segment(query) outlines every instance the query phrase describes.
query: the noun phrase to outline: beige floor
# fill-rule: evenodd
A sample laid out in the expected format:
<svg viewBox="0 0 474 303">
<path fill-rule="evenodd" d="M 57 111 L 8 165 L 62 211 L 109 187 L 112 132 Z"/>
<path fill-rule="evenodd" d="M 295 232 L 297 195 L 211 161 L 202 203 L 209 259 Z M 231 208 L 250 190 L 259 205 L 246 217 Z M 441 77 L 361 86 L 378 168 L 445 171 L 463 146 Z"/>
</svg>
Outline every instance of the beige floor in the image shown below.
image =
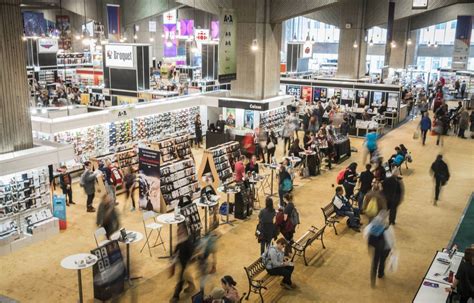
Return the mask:
<svg viewBox="0 0 474 303">
<path fill-rule="evenodd" d="M 443 147 L 434 146 L 434 137 L 429 137 L 426 147 L 411 138 L 417 123 L 410 122 L 382 137 L 380 145 L 384 155 L 389 157 L 395 145 L 404 143 L 413 154 L 414 161 L 404 173 L 406 197 L 399 209 L 396 232 L 400 261 L 398 273 L 389 274 L 372 290 L 369 284 L 369 259 L 366 243 L 361 234 L 347 229 L 343 223 L 339 225 L 340 235 L 336 237 L 329 228 L 325 236 L 325 250 L 316 242 L 307 254 L 314 259 L 307 268 L 297 259 L 294 280 L 300 287 L 293 291 L 282 290 L 278 284 L 273 285 L 264 295 L 267 302 L 411 302 L 420 282 L 436 250 L 446 246 L 473 189 L 474 179 L 474 142 L 453 137 L 446 137 Z M 77 273 L 60 268 L 59 263 L 64 256 L 80 252 L 86 252 L 94 247 L 95 215 L 85 213 L 85 202 L 79 188 L 75 188 L 75 194 L 78 205 L 68 208 L 68 229 L 55 237 L 0 258 L 0 293 L 23 302 L 74 302 L 77 298 Z M 254 236 L 256 217 L 255 213 L 250 221 L 239 222 L 232 228 L 225 226 L 219 228 L 225 234 L 219 242 L 217 274 L 212 277 L 205 289 L 211 289 L 223 274 L 229 274 L 236 278 L 240 292 L 247 292 L 247 283 L 243 267 L 259 257 L 259 247 Z M 141 243 L 131 247 L 133 273 L 144 277 L 117 300 L 121 302 L 167 302 L 173 291 L 175 280 L 167 278 L 167 262 L 157 257 L 166 253 L 160 248 L 153 249 L 153 258 L 145 251 L 140 254 Z M 310 224 L 320 227 L 324 224 L 320 207 L 331 199 L 333 192 L 331 185 L 335 180 L 337 172 L 351 161 L 361 162 L 362 156 L 360 152 L 353 154 L 352 158 L 332 170 L 310 180 L 298 181 L 295 191 L 296 206 L 299 210 L 302 222 L 296 236 L 301 235 Z M 444 154 L 452 173 L 452 178 L 444 189 L 438 208 L 432 205 L 433 185 L 429 172 L 429 166 L 439 152 Z M 128 229 L 142 231 L 141 212 L 130 213 L 122 195 L 119 199 L 122 224 Z M 84 295 L 88 302 L 93 302 L 92 275 L 90 269 L 83 272 Z M 352 144 L 361 150 L 362 139 L 351 139 Z M 195 151 L 195 158 L 200 162 L 202 151 Z M 182 302 L 190 302 L 189 296 L 182 295 Z M 168 229 L 165 227 L 163 237 L 168 240 Z M 251 301 L 257 302 L 257 296 L 251 295 Z"/>
</svg>

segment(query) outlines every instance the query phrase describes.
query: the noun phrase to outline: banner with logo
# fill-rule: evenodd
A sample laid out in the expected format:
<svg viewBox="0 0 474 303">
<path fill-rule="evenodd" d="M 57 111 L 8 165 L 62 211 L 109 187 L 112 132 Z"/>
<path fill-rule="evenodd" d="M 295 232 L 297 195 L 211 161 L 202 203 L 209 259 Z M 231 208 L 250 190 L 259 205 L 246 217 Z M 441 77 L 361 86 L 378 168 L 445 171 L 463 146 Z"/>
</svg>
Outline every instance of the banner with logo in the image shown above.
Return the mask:
<svg viewBox="0 0 474 303">
<path fill-rule="evenodd" d="M 218 78 L 220 83 L 229 82 L 236 79 L 236 31 L 237 23 L 235 11 L 231 9 L 221 9 L 220 13 L 219 24 L 221 27 L 219 33 L 220 40 L 219 43 L 219 76 Z"/>
<path fill-rule="evenodd" d="M 70 20 L 69 16 L 65 15 L 56 15 L 56 24 L 57 28 L 59 31 L 59 43 L 58 47 L 64 50 L 68 50 L 72 49 L 72 33 L 70 24 Z"/>
<path fill-rule="evenodd" d="M 135 66 L 133 49 L 132 45 L 113 44 L 105 45 L 105 63 L 106 67 L 130 68 L 134 68 Z"/>
<path fill-rule="evenodd" d="M 177 10 L 170 10 L 172 11 L 165 12 L 163 15 L 163 24 L 176 24 L 177 22 Z"/>
<path fill-rule="evenodd" d="M 177 55 L 177 50 L 176 29 L 176 24 L 164 24 L 163 26 L 164 40 L 164 57 L 176 57 Z"/>
<path fill-rule="evenodd" d="M 179 30 L 180 36 L 189 36 L 193 35 L 194 29 L 194 20 L 186 19 L 182 19 L 179 24 L 180 24 Z"/>
<path fill-rule="evenodd" d="M 313 49 L 313 43 L 310 41 L 306 41 L 303 46 L 303 53 L 302 57 L 305 58 L 310 58 L 312 57 Z"/>
<path fill-rule="evenodd" d="M 467 70 L 469 55 L 470 42 L 471 34 L 472 30 L 473 16 L 457 16 L 457 22 L 455 36 L 452 64 L 451 68 L 455 70 Z"/>
<path fill-rule="evenodd" d="M 140 208 L 148 210 L 153 210 L 160 213 L 160 151 L 149 148 L 139 147 L 139 204 Z"/>
<path fill-rule="evenodd" d="M 107 4 L 108 37 L 109 41 L 115 42 L 119 42 L 121 33 L 120 30 L 120 5 L 112 4 Z"/>
<path fill-rule="evenodd" d="M 59 48 L 58 47 L 58 39 L 48 38 L 40 38 L 42 39 L 38 39 L 38 53 L 54 53 L 58 52 Z"/>
</svg>

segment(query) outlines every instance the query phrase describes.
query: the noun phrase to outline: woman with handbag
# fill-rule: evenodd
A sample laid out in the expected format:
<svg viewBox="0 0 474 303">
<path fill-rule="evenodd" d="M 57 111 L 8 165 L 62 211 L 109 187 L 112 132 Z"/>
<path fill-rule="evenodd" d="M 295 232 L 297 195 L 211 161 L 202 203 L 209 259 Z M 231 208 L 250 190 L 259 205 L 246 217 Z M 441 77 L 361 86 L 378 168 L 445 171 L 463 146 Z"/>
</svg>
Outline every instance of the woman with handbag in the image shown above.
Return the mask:
<svg viewBox="0 0 474 303">
<path fill-rule="evenodd" d="M 272 163 L 272 159 L 274 156 L 276 148 L 277 143 L 278 145 L 278 140 L 273 130 L 270 130 L 267 140 L 267 146 L 266 144 L 267 152 L 267 161 L 269 164 Z"/>
<path fill-rule="evenodd" d="M 258 240 L 260 244 L 260 255 L 264 254 L 266 247 L 269 246 L 273 238 L 276 238 L 276 234 L 275 219 L 276 213 L 273 204 L 273 198 L 267 197 L 265 201 L 265 208 L 260 211 L 258 216 L 259 220 L 257 227 L 256 234 Z"/>
</svg>

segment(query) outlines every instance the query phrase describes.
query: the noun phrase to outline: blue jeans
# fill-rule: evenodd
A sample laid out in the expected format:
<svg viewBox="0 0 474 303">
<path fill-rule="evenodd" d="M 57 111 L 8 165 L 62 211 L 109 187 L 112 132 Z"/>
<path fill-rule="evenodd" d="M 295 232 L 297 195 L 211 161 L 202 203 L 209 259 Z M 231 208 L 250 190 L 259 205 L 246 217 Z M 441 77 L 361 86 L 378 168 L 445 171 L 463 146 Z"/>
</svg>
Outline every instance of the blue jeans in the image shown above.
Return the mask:
<svg viewBox="0 0 474 303">
<path fill-rule="evenodd" d="M 350 228 L 355 227 L 360 227 L 360 212 L 358 208 L 353 208 L 352 211 L 347 210 L 345 211 L 340 212 L 341 215 L 346 216 L 349 218 L 349 222 L 348 223 Z"/>
<path fill-rule="evenodd" d="M 358 196 L 358 206 L 359 210 L 363 209 L 363 204 L 366 193 L 361 193 L 363 192 L 359 191 Z"/>
</svg>

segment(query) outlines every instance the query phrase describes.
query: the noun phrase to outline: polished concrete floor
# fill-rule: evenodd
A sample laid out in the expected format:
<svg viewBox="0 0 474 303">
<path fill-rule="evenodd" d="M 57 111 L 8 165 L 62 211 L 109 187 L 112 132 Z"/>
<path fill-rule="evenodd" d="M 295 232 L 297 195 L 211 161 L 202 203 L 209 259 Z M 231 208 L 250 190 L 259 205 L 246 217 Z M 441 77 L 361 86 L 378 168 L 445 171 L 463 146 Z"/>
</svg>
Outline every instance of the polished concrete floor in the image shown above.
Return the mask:
<svg viewBox="0 0 474 303">
<path fill-rule="evenodd" d="M 474 185 L 474 141 L 452 137 L 445 137 L 444 146 L 436 146 L 434 137 L 429 137 L 426 147 L 411 138 L 418 122 L 411 121 L 385 135 L 379 142 L 384 157 L 391 156 L 394 146 L 403 142 L 412 153 L 414 160 L 403 173 L 406 192 L 405 199 L 400 207 L 395 229 L 400 260 L 398 272 L 388 273 L 384 279 L 378 280 L 376 288 L 371 289 L 369 279 L 370 260 L 366 242 L 361 234 L 348 229 L 344 224 L 340 224 L 338 237 L 329 228 L 325 235 L 326 249 L 323 250 L 319 242 L 315 242 L 308 252 L 311 262 L 306 268 L 301 260 L 297 260 L 293 280 L 299 287 L 293 291 L 283 290 L 277 283 L 271 284 L 269 290 L 264 292 L 265 302 L 411 302 L 436 250 L 446 246 L 459 220 Z M 77 273 L 60 267 L 61 259 L 71 254 L 88 251 L 94 247 L 95 214 L 85 213 L 85 198 L 78 186 L 73 188 L 77 204 L 68 208 L 68 228 L 58 235 L 6 256 L 0 257 L 0 294 L 25 302 L 74 302 L 77 298 Z M 234 227 L 224 226 L 218 228 L 224 234 L 219 241 L 217 273 L 211 277 L 206 286 L 207 291 L 219 284 L 220 276 L 232 275 L 238 283 L 240 293 L 247 292 L 248 285 L 243 268 L 259 257 L 259 246 L 254 236 L 257 215 L 255 213 L 249 221 L 237 221 Z M 168 278 L 168 262 L 158 257 L 167 254 L 161 247 L 153 249 L 151 258 L 146 250 L 140 253 L 140 249 L 144 241 L 131 246 L 132 274 L 143 276 L 116 301 L 125 302 L 167 302 L 172 294 L 176 278 Z M 331 184 L 335 183 L 337 172 L 352 161 L 362 164 L 362 153 L 360 152 L 333 169 L 309 180 L 297 180 L 295 191 L 295 203 L 299 211 L 302 224 L 297 230 L 296 238 L 312 225 L 320 228 L 324 223 L 320 208 L 329 202 L 333 195 Z M 442 193 L 439 206 L 432 206 L 434 186 L 428 169 L 438 153 L 442 152 L 450 168 L 452 177 Z M 130 212 L 123 195 L 119 197 L 122 226 L 130 230 L 143 231 L 140 211 Z M 93 302 L 92 271 L 88 269 L 83 271 L 84 296 L 87 302 Z M 362 139 L 352 139 L 351 143 L 361 151 Z M 162 233 L 168 250 L 168 229 L 165 225 Z M 199 164 L 202 153 L 202 149 L 192 151 Z M 190 294 L 181 295 L 182 302 L 190 302 Z M 258 302 L 258 296 L 252 294 L 250 301 Z M 280 145 L 277 152 L 282 152 Z"/>
</svg>

